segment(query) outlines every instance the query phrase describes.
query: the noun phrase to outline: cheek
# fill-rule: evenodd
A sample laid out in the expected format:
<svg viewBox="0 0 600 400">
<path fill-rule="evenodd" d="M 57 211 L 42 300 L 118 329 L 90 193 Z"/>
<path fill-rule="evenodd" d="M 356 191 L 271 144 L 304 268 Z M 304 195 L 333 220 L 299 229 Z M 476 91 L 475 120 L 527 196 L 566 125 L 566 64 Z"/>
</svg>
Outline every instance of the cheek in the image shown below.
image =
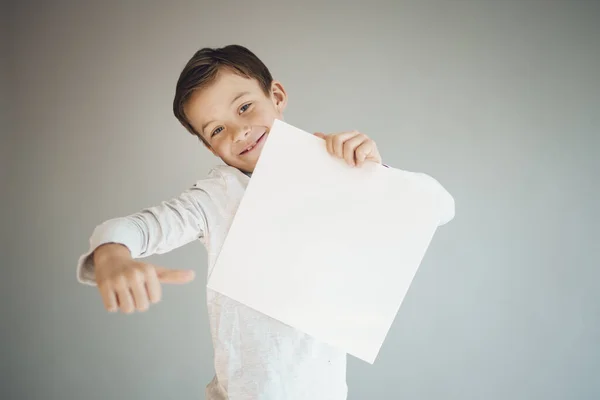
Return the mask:
<svg viewBox="0 0 600 400">
<path fill-rule="evenodd" d="M 280 114 L 278 110 L 272 102 L 267 102 L 269 103 L 262 104 L 256 109 L 254 115 L 257 121 L 259 121 L 261 125 L 271 122 L 275 118 L 277 118 Z"/>
<path fill-rule="evenodd" d="M 219 141 L 214 141 L 211 145 L 213 153 L 219 157 L 227 157 L 228 153 L 226 150 L 225 140 L 217 140 Z"/>
<path fill-rule="evenodd" d="M 232 149 L 231 145 L 227 144 L 228 143 L 224 143 L 220 145 L 218 149 L 218 153 L 223 157 L 226 158 L 230 158 L 234 156 L 232 153 Z"/>
</svg>

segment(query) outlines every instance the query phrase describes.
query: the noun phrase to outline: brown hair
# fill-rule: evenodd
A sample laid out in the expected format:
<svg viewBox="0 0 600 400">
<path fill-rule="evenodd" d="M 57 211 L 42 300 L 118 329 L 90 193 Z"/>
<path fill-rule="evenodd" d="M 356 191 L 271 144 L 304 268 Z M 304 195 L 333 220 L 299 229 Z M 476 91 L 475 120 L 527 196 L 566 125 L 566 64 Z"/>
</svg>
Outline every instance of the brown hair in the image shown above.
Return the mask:
<svg viewBox="0 0 600 400">
<path fill-rule="evenodd" d="M 233 72 L 248 78 L 256 79 L 265 94 L 269 96 L 273 79 L 269 70 L 257 56 L 245 47 L 238 45 L 230 45 L 220 48 L 203 48 L 197 51 L 184 67 L 177 82 L 173 104 L 173 111 L 176 117 L 189 132 L 198 137 L 206 144 L 206 142 L 199 132 L 194 129 L 186 115 L 184 109 L 186 103 L 193 92 L 204 87 L 213 82 L 222 68 L 227 68 Z"/>
</svg>

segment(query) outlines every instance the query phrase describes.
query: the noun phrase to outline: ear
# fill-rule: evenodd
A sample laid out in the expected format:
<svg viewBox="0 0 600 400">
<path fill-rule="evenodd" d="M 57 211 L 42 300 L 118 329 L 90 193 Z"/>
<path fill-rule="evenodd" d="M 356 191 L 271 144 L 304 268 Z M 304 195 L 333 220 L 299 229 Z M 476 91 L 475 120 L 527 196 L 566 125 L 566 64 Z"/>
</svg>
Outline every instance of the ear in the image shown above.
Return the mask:
<svg viewBox="0 0 600 400">
<path fill-rule="evenodd" d="M 288 97 L 286 92 L 282 84 L 278 81 L 273 81 L 271 87 L 271 97 L 275 106 L 279 112 L 279 113 L 283 113 L 287 105 L 287 101 Z"/>
</svg>

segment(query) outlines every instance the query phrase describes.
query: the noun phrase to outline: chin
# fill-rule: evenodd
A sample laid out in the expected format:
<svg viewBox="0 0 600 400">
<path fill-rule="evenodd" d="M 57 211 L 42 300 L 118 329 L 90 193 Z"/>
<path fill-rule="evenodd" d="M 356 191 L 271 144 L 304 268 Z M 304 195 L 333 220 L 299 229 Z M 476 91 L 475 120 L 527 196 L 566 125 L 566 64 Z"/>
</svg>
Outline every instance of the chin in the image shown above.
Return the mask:
<svg viewBox="0 0 600 400">
<path fill-rule="evenodd" d="M 255 169 L 256 163 L 250 163 L 246 162 L 246 163 L 226 162 L 226 164 L 241 171 L 248 172 L 252 173 Z"/>
<path fill-rule="evenodd" d="M 252 164 L 247 164 L 245 165 L 241 168 L 240 169 L 245 171 L 252 172 L 254 171 L 256 167 L 256 163 L 250 163 Z"/>
</svg>

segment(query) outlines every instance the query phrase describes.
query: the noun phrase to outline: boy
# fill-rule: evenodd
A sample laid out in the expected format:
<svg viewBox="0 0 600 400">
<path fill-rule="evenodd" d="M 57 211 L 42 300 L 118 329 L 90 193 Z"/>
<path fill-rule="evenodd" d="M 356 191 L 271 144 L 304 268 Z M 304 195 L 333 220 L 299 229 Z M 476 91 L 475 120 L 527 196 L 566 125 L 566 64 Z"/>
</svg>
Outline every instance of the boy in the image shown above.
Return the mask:
<svg viewBox="0 0 600 400">
<path fill-rule="evenodd" d="M 212 169 L 208 177 L 169 201 L 125 217 L 108 220 L 96 227 L 90 239 L 90 250 L 79 258 L 77 275 L 79 282 L 97 286 L 107 310 L 126 312 L 143 311 L 161 299 L 161 283 L 188 283 L 194 276 L 193 271 L 171 270 L 141 262 L 139 258 L 167 252 L 198 239 L 207 248 L 209 277 L 274 119 L 282 119 L 287 102 L 287 94 L 282 84 L 274 80 L 266 66 L 249 50 L 240 46 L 232 45 L 217 49 L 205 48 L 198 51 L 185 66 L 177 83 L 173 107 L 175 115 L 190 133 L 198 137 L 206 147 L 226 164 Z M 346 357 L 344 353 L 219 294 L 208 289 L 207 301 L 214 352 L 215 377 L 206 387 L 206 398 L 212 400 L 347 399 Z M 330 135 L 316 134 L 324 139 L 329 153 L 344 160 L 351 165 L 360 166 L 367 161 L 382 163 L 376 144 L 369 137 L 357 132 L 344 132 Z M 454 217 L 454 203 L 451 196 L 434 180 L 422 174 L 415 174 L 434 190 L 440 199 L 441 225 Z"/>
</svg>

